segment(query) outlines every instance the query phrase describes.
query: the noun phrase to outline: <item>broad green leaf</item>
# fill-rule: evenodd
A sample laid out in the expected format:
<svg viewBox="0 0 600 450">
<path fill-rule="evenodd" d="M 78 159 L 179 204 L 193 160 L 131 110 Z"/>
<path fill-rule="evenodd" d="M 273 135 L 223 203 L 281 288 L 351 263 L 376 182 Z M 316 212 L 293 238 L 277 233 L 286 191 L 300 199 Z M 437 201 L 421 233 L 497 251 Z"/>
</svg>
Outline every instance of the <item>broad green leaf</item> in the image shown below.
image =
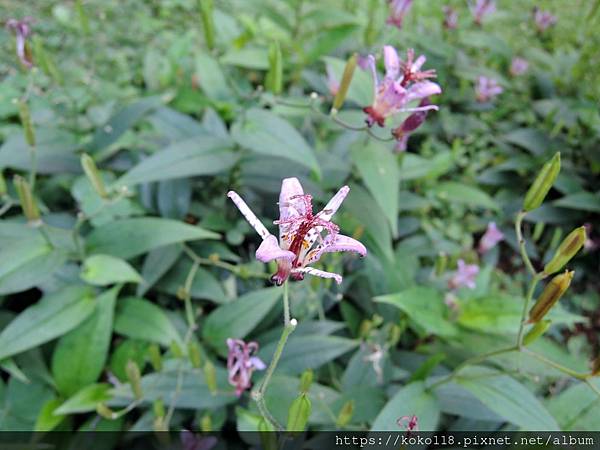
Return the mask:
<svg viewBox="0 0 600 450">
<path fill-rule="evenodd" d="M 365 184 L 374 198 L 381 208 L 385 215 L 391 228 L 393 235 L 397 235 L 398 210 L 399 204 L 398 198 L 400 182 L 397 159 L 390 149 L 372 140 L 366 145 L 355 145 L 352 150 L 352 156 L 356 166 Z"/>
<path fill-rule="evenodd" d="M 33 430 L 39 413 L 46 402 L 52 398 L 52 390 L 45 384 L 39 381 L 33 380 L 26 384 L 11 377 L 7 384 L 4 395 L 4 400 L 0 405 L 0 431 L 28 431 Z"/>
<path fill-rule="evenodd" d="M 128 361 L 134 361 L 142 371 L 146 363 L 147 352 L 150 345 L 148 342 L 131 339 L 125 339 L 116 346 L 116 348 L 112 351 L 109 364 L 110 370 L 120 381 L 127 382 L 127 376 L 126 369 Z"/>
<path fill-rule="evenodd" d="M 435 388 L 434 393 L 439 403 L 441 411 L 448 414 L 452 414 L 477 420 L 481 420 L 493 422 L 503 422 L 502 418 L 483 403 L 469 391 L 460 385 L 453 382 L 442 384 Z"/>
<path fill-rule="evenodd" d="M 549 398 L 546 403 L 548 410 L 557 420 L 562 431 L 596 431 L 600 429 L 600 416 L 598 413 L 598 397 L 586 383 L 577 383 L 570 386 L 555 396 Z M 598 389 L 600 389 L 600 378 L 596 378 L 589 380 Z"/>
<path fill-rule="evenodd" d="M 199 81 L 200 87 L 206 96 L 212 100 L 217 101 L 225 101 L 230 100 L 233 96 L 226 77 L 218 63 L 214 58 L 205 53 L 201 53 L 196 56 L 195 66 Z"/>
<path fill-rule="evenodd" d="M 178 242 L 201 239 L 217 239 L 219 235 L 196 226 L 189 225 L 175 220 L 149 217 L 125 219 L 109 223 L 95 229 L 87 236 L 86 241 L 88 253 L 108 254 L 126 259 L 145 253 L 155 248 Z"/>
<path fill-rule="evenodd" d="M 317 160 L 312 150 L 303 137 L 289 122 L 269 111 L 260 109 L 252 109 L 247 111 L 242 120 L 234 124 L 232 130 L 232 136 L 239 145 L 261 154 L 276 157 L 286 158 L 310 169 L 320 175 L 320 168 Z"/>
<path fill-rule="evenodd" d="M 220 60 L 222 64 L 231 65 L 249 69 L 267 70 L 269 67 L 267 48 L 245 47 L 240 49 L 233 48 L 223 55 Z"/>
<path fill-rule="evenodd" d="M 399 431 L 398 419 L 405 416 L 411 417 L 414 415 L 418 417 L 419 431 L 435 431 L 440 417 L 440 411 L 438 403 L 436 399 L 432 394 L 425 390 L 423 382 L 413 382 L 403 387 L 392 397 L 381 411 L 371 426 L 371 431 Z"/>
<path fill-rule="evenodd" d="M 220 283 L 212 273 L 202 268 L 198 268 L 194 277 L 190 291 L 192 299 L 207 299 L 217 303 L 227 303 L 231 300 L 225 293 Z M 156 285 L 156 289 L 161 292 L 166 292 L 172 295 L 176 295 L 179 289 L 184 285 L 193 263 L 187 259 L 180 259 Z"/>
<path fill-rule="evenodd" d="M 183 178 L 172 180 L 164 180 L 158 183 L 158 187 L 156 195 L 156 201 L 159 212 L 162 217 L 183 220 L 189 212 L 192 196 L 192 184 L 190 178 Z"/>
<path fill-rule="evenodd" d="M 89 385 L 80 390 L 55 409 L 54 414 L 57 415 L 65 415 L 95 411 L 98 403 L 103 403 L 109 401 L 112 397 L 110 392 L 112 386 L 107 383 L 99 383 Z"/>
<path fill-rule="evenodd" d="M 47 401 L 42 407 L 36 420 L 34 427 L 34 432 L 46 432 L 51 431 L 55 428 L 64 420 L 65 416 L 54 414 L 55 410 L 61 405 L 62 401 L 58 399 L 54 398 Z"/>
<path fill-rule="evenodd" d="M 448 181 L 440 183 L 433 187 L 431 192 L 435 194 L 442 199 L 450 202 L 463 203 L 475 207 L 480 207 L 498 210 L 498 205 L 488 194 L 478 188 L 461 183 Z"/>
<path fill-rule="evenodd" d="M 375 297 L 374 301 L 393 305 L 400 309 L 408 315 L 411 320 L 409 323 L 413 322 L 424 331 L 428 334 L 432 334 L 442 336 L 451 336 L 456 334 L 456 330 L 446 317 L 448 309 L 444 302 L 442 295 L 435 288 L 423 287 L 419 286 L 410 288 L 406 290 L 393 294 Z"/>
<path fill-rule="evenodd" d="M 552 148 L 552 142 L 548 136 L 543 132 L 537 129 L 529 128 L 521 128 L 512 131 L 504 135 L 503 139 L 509 143 L 514 144 L 527 150 L 534 155 L 542 155 Z"/>
<path fill-rule="evenodd" d="M 600 194 L 596 193 L 596 194 L 588 192 L 578 192 L 561 198 L 553 202 L 552 202 L 554 206 L 597 213 L 600 212 Z"/>
<path fill-rule="evenodd" d="M 102 372 L 106 362 L 112 334 L 114 309 L 119 288 L 115 287 L 98 296 L 96 309 L 89 318 L 72 331 L 62 337 L 58 342 L 52 357 L 52 373 L 58 390 L 62 395 L 67 397 L 72 395 L 87 385 L 96 382 Z"/>
<path fill-rule="evenodd" d="M 181 345 L 182 340 L 174 326 L 160 307 L 144 299 L 133 297 L 123 299 L 119 300 L 115 321 L 114 328 L 116 332 L 125 336 L 135 339 L 158 343 L 164 346 L 168 346 L 174 341 Z"/>
<path fill-rule="evenodd" d="M 92 292 L 88 287 L 72 286 L 45 296 L 35 304 L 27 308 L 14 319 L 0 334 L 0 360 L 27 350 L 54 339 L 75 328 L 89 316 L 93 313 L 96 303 Z"/>
<path fill-rule="evenodd" d="M 116 181 L 116 185 L 134 185 L 148 182 L 198 176 L 212 175 L 223 172 L 231 168 L 236 162 L 236 156 L 231 149 L 232 145 L 231 140 L 203 135 L 198 135 L 175 143 L 141 161 L 141 162 Z"/>
<path fill-rule="evenodd" d="M 282 288 L 268 288 L 266 289 L 256 290 L 240 297 L 236 300 L 232 302 L 221 306 L 210 313 L 203 325 L 203 336 L 206 341 L 219 350 L 225 352 L 227 338 L 238 338 L 242 339 L 260 323 L 273 307 L 282 294 Z"/>
<path fill-rule="evenodd" d="M 456 382 L 469 391 L 490 409 L 508 421 L 524 430 L 549 431 L 559 430 L 559 426 L 540 401 L 524 386 L 513 378 L 500 372 L 487 368 L 474 366 L 462 370 L 456 378 Z"/>
<path fill-rule="evenodd" d="M 81 278 L 88 283 L 97 286 L 105 286 L 110 284 L 131 282 L 138 283 L 142 281 L 140 276 L 136 270 L 128 263 L 122 259 L 108 255 L 97 254 L 89 257 L 84 261 L 81 271 Z"/>
<path fill-rule="evenodd" d="M 171 244 L 151 250 L 144 260 L 141 273 L 142 281 L 138 286 L 136 292 L 136 296 L 142 296 L 170 269 L 181 254 L 181 246 L 175 244 Z"/>
</svg>

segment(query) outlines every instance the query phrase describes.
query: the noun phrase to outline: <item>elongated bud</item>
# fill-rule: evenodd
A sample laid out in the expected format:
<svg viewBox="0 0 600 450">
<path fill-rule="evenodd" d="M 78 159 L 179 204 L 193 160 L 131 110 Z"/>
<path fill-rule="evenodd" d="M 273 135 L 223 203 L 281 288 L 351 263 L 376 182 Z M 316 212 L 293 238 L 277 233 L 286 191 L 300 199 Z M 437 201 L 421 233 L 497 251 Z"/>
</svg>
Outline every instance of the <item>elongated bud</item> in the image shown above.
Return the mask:
<svg viewBox="0 0 600 450">
<path fill-rule="evenodd" d="M 558 271 L 564 267 L 576 254 L 583 246 L 586 240 L 586 231 L 584 225 L 572 231 L 562 242 L 559 246 L 551 260 L 544 266 L 544 274 L 549 275 Z"/>
<path fill-rule="evenodd" d="M 106 199 L 108 198 L 108 193 L 95 163 L 93 159 L 88 155 L 84 153 L 81 157 L 81 164 L 84 171 L 88 179 L 96 192 L 101 198 Z"/>
<path fill-rule="evenodd" d="M 348 60 L 345 66 L 341 81 L 333 102 L 331 114 L 335 114 L 342 107 L 347 95 L 348 90 L 352 80 L 357 63 L 358 54 L 354 53 Z"/>
<path fill-rule="evenodd" d="M 21 100 L 20 100 L 18 105 L 19 109 L 20 120 L 22 125 L 24 129 L 24 133 L 26 141 L 32 148 L 36 144 L 34 132 L 29 109 L 27 103 Z"/>
<path fill-rule="evenodd" d="M 137 364 L 132 360 L 128 360 L 126 367 L 126 371 L 127 377 L 131 385 L 132 390 L 136 399 L 141 399 L 143 396 L 141 385 L 141 376 L 139 368 Z"/>
<path fill-rule="evenodd" d="M 157 372 L 161 371 L 163 366 L 162 362 L 162 358 L 159 346 L 157 344 L 153 344 L 149 346 L 148 351 L 149 357 L 153 370 Z"/>
<path fill-rule="evenodd" d="M 18 175 L 15 175 L 13 181 L 23 212 L 25 216 L 31 224 L 39 224 L 40 220 L 40 213 L 28 183 L 25 179 Z"/>
<path fill-rule="evenodd" d="M 87 35 L 90 33 L 89 22 L 88 17 L 85 10 L 83 5 L 82 0 L 76 0 L 75 5 L 76 10 L 79 17 L 81 28 L 84 34 Z"/>
<path fill-rule="evenodd" d="M 342 407 L 338 415 L 336 422 L 336 426 L 339 428 L 343 428 L 349 423 L 353 416 L 354 410 L 354 401 L 349 399 Z"/>
<path fill-rule="evenodd" d="M 537 242 L 541 237 L 545 228 L 545 222 L 537 222 L 534 227 L 534 229 L 532 235 L 532 239 Z"/>
<path fill-rule="evenodd" d="M 536 209 L 541 205 L 554 182 L 560 170 L 561 165 L 560 154 L 558 151 L 550 161 L 544 165 L 533 183 L 526 194 L 523 206 L 523 210 L 527 212 Z"/>
<path fill-rule="evenodd" d="M 369 319 L 364 319 L 360 324 L 358 333 L 360 338 L 366 338 L 370 332 L 373 327 L 373 322 Z"/>
<path fill-rule="evenodd" d="M 56 66 L 51 56 L 45 49 L 42 41 L 39 36 L 35 35 L 33 39 L 35 59 L 42 70 L 47 75 L 52 78 L 54 82 L 58 84 L 62 84 L 62 77 Z"/>
<path fill-rule="evenodd" d="M 594 360 L 592 361 L 591 370 L 591 376 L 599 376 L 600 374 L 600 356 L 599 356 Z"/>
<path fill-rule="evenodd" d="M 102 417 L 109 420 L 115 420 L 118 416 L 118 414 L 109 408 L 103 403 L 98 403 L 96 406 L 96 412 Z"/>
<path fill-rule="evenodd" d="M 208 48 L 210 50 L 214 49 L 215 42 L 214 44 L 215 39 L 213 13 L 214 6 L 213 4 L 213 0 L 198 0 L 205 41 Z"/>
<path fill-rule="evenodd" d="M 200 349 L 197 343 L 195 342 L 190 342 L 188 346 L 188 355 L 191 363 L 194 368 L 200 368 L 201 366 L 201 358 Z"/>
<path fill-rule="evenodd" d="M 388 341 L 389 341 L 391 347 L 394 348 L 399 341 L 401 337 L 402 333 L 402 329 L 397 325 L 396 324 L 392 324 L 389 331 L 389 337 Z"/>
<path fill-rule="evenodd" d="M 210 360 L 207 359 L 204 365 L 203 370 L 206 384 L 208 388 L 212 395 L 216 394 L 218 389 L 217 386 L 216 371 L 215 367 Z"/>
<path fill-rule="evenodd" d="M 313 373 L 312 369 L 306 369 L 302 374 L 300 380 L 300 391 L 301 393 L 305 393 L 309 390 L 313 380 Z"/>
<path fill-rule="evenodd" d="M 213 431 L 212 418 L 210 414 L 206 413 L 201 417 L 200 422 L 200 430 L 204 433 L 209 433 Z"/>
<path fill-rule="evenodd" d="M 546 286 L 539 297 L 536 303 L 529 312 L 529 323 L 536 323 L 540 321 L 556 303 L 568 289 L 574 274 L 574 272 L 565 271 L 565 272 L 554 277 Z"/>
<path fill-rule="evenodd" d="M 0 169 L 0 197 L 2 197 L 6 195 L 7 193 L 7 186 L 6 181 L 4 177 L 3 173 Z"/>
<path fill-rule="evenodd" d="M 183 355 L 183 353 L 180 346 L 179 345 L 175 340 L 173 340 L 170 345 L 170 349 L 172 353 L 175 358 L 181 358 Z"/>
<path fill-rule="evenodd" d="M 311 403 L 308 397 L 305 393 L 301 393 L 292 403 L 289 409 L 288 416 L 288 420 L 286 430 L 300 432 L 305 430 L 311 411 Z"/>
<path fill-rule="evenodd" d="M 262 417 L 258 424 L 258 430 L 260 434 L 260 438 L 262 446 L 265 450 L 278 450 L 277 437 L 275 433 L 272 433 L 275 431 L 272 425 L 263 418 Z"/>
<path fill-rule="evenodd" d="M 165 410 L 164 403 L 162 399 L 158 399 L 153 402 L 153 410 L 155 417 L 160 418 L 164 417 L 165 415 Z"/>
<path fill-rule="evenodd" d="M 523 338 L 523 344 L 526 346 L 534 342 L 540 337 L 547 331 L 551 324 L 551 320 L 541 320 L 534 325 Z"/>
<path fill-rule="evenodd" d="M 166 423 L 164 419 L 164 417 L 156 417 L 153 422 L 153 430 L 158 433 L 160 433 L 159 436 L 159 440 L 163 441 L 162 443 L 166 445 L 168 442 L 168 436 L 165 432 L 169 431 Z M 166 442 L 164 441 L 166 438 Z"/>
<path fill-rule="evenodd" d="M 266 85 L 267 89 L 275 94 L 281 94 L 283 82 L 283 65 L 281 49 L 279 43 L 276 41 L 270 44 L 268 54 L 269 66 L 269 70 L 266 77 Z"/>
</svg>

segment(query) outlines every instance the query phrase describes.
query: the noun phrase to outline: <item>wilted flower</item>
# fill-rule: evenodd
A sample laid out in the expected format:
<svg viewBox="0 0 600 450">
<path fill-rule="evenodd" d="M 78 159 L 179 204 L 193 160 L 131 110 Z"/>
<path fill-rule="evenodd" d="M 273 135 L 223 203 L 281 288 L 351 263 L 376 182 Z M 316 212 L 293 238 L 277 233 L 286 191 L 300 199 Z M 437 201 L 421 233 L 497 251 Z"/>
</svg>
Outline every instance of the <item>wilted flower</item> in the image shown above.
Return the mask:
<svg viewBox="0 0 600 450">
<path fill-rule="evenodd" d="M 478 102 L 485 102 L 490 100 L 494 97 L 498 95 L 503 92 L 503 88 L 498 84 L 496 80 L 484 76 L 480 76 L 477 81 L 475 89 L 476 93 L 476 98 Z"/>
<path fill-rule="evenodd" d="M 397 152 L 401 152 L 406 150 L 408 139 L 411 133 L 423 124 L 427 116 L 428 112 L 427 110 L 421 110 L 413 113 L 404 120 L 400 126 L 392 130 L 392 134 L 396 140 L 396 144 L 394 150 Z M 430 105 L 428 98 L 425 98 L 420 102 L 419 107 L 424 107 Z"/>
<path fill-rule="evenodd" d="M 487 227 L 486 231 L 479 241 L 478 249 L 480 253 L 484 253 L 488 251 L 492 248 L 497 245 L 497 243 L 504 239 L 504 234 L 499 230 L 494 222 L 490 222 Z"/>
<path fill-rule="evenodd" d="M 451 278 L 448 283 L 449 289 L 456 289 L 462 287 L 467 287 L 471 289 L 475 289 L 475 278 L 479 272 L 479 266 L 472 264 L 466 264 L 461 258 L 457 263 L 457 270 Z"/>
<path fill-rule="evenodd" d="M 267 230 L 237 193 L 230 191 L 228 195 L 252 227 L 256 230 L 263 240 L 256 252 L 256 258 L 264 263 L 276 260 L 279 270 L 270 279 L 279 286 L 291 276 L 295 280 L 302 280 L 306 274 L 327 278 L 332 278 L 339 284 L 343 280 L 339 274 L 322 271 L 308 266 L 318 261 L 324 253 L 346 251 L 355 252 L 365 257 L 367 251 L 363 244 L 352 238 L 338 233 L 340 228 L 330 220 L 349 192 L 349 188 L 345 185 L 333 196 L 323 210 L 314 215 L 312 209 L 312 196 L 304 193 L 302 186 L 297 178 L 286 178 L 282 182 L 279 200 L 280 218 L 273 223 L 279 225 L 279 240 Z"/>
<path fill-rule="evenodd" d="M 477 0 L 474 4 L 469 2 L 469 8 L 473 16 L 475 24 L 481 25 L 484 17 L 496 11 L 495 0 Z"/>
<path fill-rule="evenodd" d="M 524 59 L 519 57 L 516 57 L 512 59 L 510 68 L 510 72 L 512 76 L 518 76 L 524 74 L 528 69 L 528 61 Z"/>
<path fill-rule="evenodd" d="M 398 426 L 406 430 L 409 436 L 411 431 L 419 431 L 418 426 L 418 418 L 415 414 L 411 416 L 403 416 L 397 419 Z"/>
<path fill-rule="evenodd" d="M 213 448 L 218 442 L 216 436 L 203 436 L 184 429 L 181 432 L 180 437 L 183 449 L 184 450 L 209 450 Z"/>
<path fill-rule="evenodd" d="M 371 346 L 369 354 L 364 357 L 364 362 L 370 362 L 376 375 L 378 383 L 383 383 L 383 372 L 382 361 L 385 354 L 384 350 L 381 345 L 375 344 Z"/>
<path fill-rule="evenodd" d="M 542 32 L 551 26 L 555 25 L 557 21 L 557 17 L 553 15 L 547 11 L 543 11 L 536 7 L 535 7 L 533 11 L 534 15 L 534 20 L 538 31 Z"/>
<path fill-rule="evenodd" d="M 16 41 L 16 49 L 17 55 L 22 64 L 27 68 L 31 68 L 33 64 L 32 58 L 29 50 L 27 46 L 26 39 L 31 35 L 31 25 L 34 20 L 30 17 L 24 17 L 22 20 L 10 19 L 6 22 L 6 27 L 15 33 Z"/>
<path fill-rule="evenodd" d="M 418 100 L 441 93 L 441 89 L 438 84 L 425 80 L 436 76 L 434 70 L 420 71 L 427 58 L 422 55 L 414 61 L 414 49 L 407 50 L 407 62 L 402 61 L 393 46 L 384 46 L 384 60 L 386 72 L 382 82 L 378 80 L 375 64 L 375 58 L 370 54 L 369 59 L 369 65 L 372 73 L 374 84 L 374 97 L 373 104 L 363 109 L 368 115 L 366 120 L 369 127 L 376 123 L 380 126 L 384 126 L 386 118 L 399 112 L 411 112 L 431 110 L 437 110 L 438 106 L 432 105 L 422 106 L 411 108 L 407 106 L 411 101 Z"/>
<path fill-rule="evenodd" d="M 386 22 L 387 23 L 395 26 L 400 29 L 402 26 L 404 18 L 410 9 L 412 5 L 413 0 L 389 0 L 390 8 L 390 14 Z"/>
<path fill-rule="evenodd" d="M 444 16 L 444 20 L 443 24 L 446 29 L 456 29 L 458 22 L 458 15 L 457 11 L 453 8 L 449 6 L 444 6 L 443 8 Z"/>
<path fill-rule="evenodd" d="M 326 64 L 327 86 L 331 95 L 335 96 L 339 90 L 340 84 L 333 71 L 330 65 Z"/>
<path fill-rule="evenodd" d="M 227 361 L 228 377 L 229 383 L 236 388 L 236 395 L 240 396 L 243 391 L 251 387 L 251 377 L 254 370 L 263 370 L 267 367 L 258 357 L 253 356 L 258 350 L 258 344 L 255 342 L 246 343 L 242 340 L 229 338 L 226 341 L 229 349 Z"/>
</svg>

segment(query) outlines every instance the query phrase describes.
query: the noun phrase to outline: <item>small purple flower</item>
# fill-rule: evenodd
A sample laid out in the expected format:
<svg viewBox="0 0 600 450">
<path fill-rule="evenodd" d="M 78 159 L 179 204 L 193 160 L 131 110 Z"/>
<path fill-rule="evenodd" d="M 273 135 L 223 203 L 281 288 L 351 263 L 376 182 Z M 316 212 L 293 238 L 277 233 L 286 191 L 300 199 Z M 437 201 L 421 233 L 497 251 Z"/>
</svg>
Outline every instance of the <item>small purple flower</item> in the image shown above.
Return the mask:
<svg viewBox="0 0 600 450">
<path fill-rule="evenodd" d="M 539 32 L 543 32 L 551 26 L 555 25 L 557 21 L 557 17 L 553 15 L 547 11 L 543 11 L 536 7 L 535 7 L 533 11 L 534 15 L 534 20 L 537 28 Z"/>
<path fill-rule="evenodd" d="M 388 0 L 390 7 L 390 14 L 386 22 L 387 23 L 395 26 L 400 29 L 402 27 L 403 21 L 406 15 L 410 9 L 412 5 L 413 0 Z"/>
<path fill-rule="evenodd" d="M 478 249 L 480 253 L 484 253 L 495 247 L 498 243 L 504 239 L 504 234 L 499 230 L 494 222 L 490 222 L 487 227 L 486 231 L 481 238 L 479 242 Z"/>
<path fill-rule="evenodd" d="M 465 264 L 464 260 L 460 259 L 457 263 L 457 269 L 453 276 L 449 279 L 448 285 L 450 289 L 454 290 L 461 287 L 467 287 L 471 289 L 475 289 L 475 278 L 479 272 L 479 266 L 472 264 Z"/>
<path fill-rule="evenodd" d="M 418 424 L 418 418 L 415 414 L 411 416 L 403 416 L 397 419 L 397 425 L 405 430 L 406 430 L 406 436 L 410 436 L 412 431 L 419 431 Z"/>
<path fill-rule="evenodd" d="M 370 55 L 358 55 L 357 60 L 357 64 L 361 69 L 366 71 L 370 69 Z"/>
<path fill-rule="evenodd" d="M 369 65 L 372 73 L 374 85 L 373 104 L 362 109 L 368 116 L 366 120 L 369 127 L 376 123 L 380 126 L 384 126 L 386 118 L 399 112 L 412 112 L 439 109 L 434 104 L 421 107 L 407 107 L 410 102 L 441 93 L 441 89 L 439 85 L 426 79 L 436 77 L 435 70 L 420 71 L 426 59 L 422 54 L 414 61 L 414 50 L 408 49 L 406 62 L 402 61 L 393 47 L 386 45 L 384 49 L 384 60 L 386 71 L 383 80 L 379 81 L 377 75 L 375 64 L 375 58 L 370 54 L 369 59 Z"/>
<path fill-rule="evenodd" d="M 450 6 L 444 6 L 443 8 L 444 16 L 444 20 L 443 24 L 446 29 L 456 29 L 458 24 L 458 14 L 456 10 Z"/>
<path fill-rule="evenodd" d="M 22 20 L 10 19 L 6 22 L 6 27 L 10 30 L 14 32 L 16 39 L 16 49 L 17 55 L 22 64 L 28 69 L 32 67 L 33 63 L 31 55 L 27 45 L 26 39 L 31 35 L 31 26 L 34 20 L 30 17 L 24 17 Z"/>
<path fill-rule="evenodd" d="M 396 144 L 394 150 L 396 152 L 401 152 L 406 151 L 408 139 L 411 133 L 423 124 L 427 116 L 428 112 L 427 110 L 421 110 L 413 113 L 404 120 L 400 126 L 392 130 L 392 134 L 396 140 Z M 428 98 L 424 98 L 419 104 L 419 107 L 424 107 L 430 105 Z"/>
<path fill-rule="evenodd" d="M 276 284 L 281 286 L 290 276 L 295 280 L 302 280 L 306 274 L 327 278 L 333 278 L 339 285 L 343 280 L 339 274 L 322 271 L 309 266 L 318 261 L 324 253 L 347 251 L 365 256 L 367 251 L 363 244 L 352 238 L 338 233 L 340 228 L 330 221 L 349 192 L 349 188 L 345 185 L 334 195 L 322 211 L 313 215 L 312 204 L 312 196 L 304 193 L 302 186 L 297 178 L 286 178 L 282 182 L 279 200 L 280 218 L 273 223 L 279 225 L 279 240 L 267 230 L 237 193 L 230 191 L 228 195 L 252 227 L 256 230 L 263 240 L 256 252 L 256 258 L 264 263 L 276 260 L 279 270 L 270 279 Z"/>
<path fill-rule="evenodd" d="M 184 450 L 211 450 L 218 442 L 216 436 L 203 436 L 184 429 L 180 432 L 180 437 L 183 449 Z"/>
<path fill-rule="evenodd" d="M 528 61 L 520 57 L 516 57 L 512 59 L 510 68 L 510 72 L 512 76 L 519 76 L 524 74 L 528 69 Z"/>
<path fill-rule="evenodd" d="M 498 84 L 496 80 L 484 76 L 480 76 L 477 81 L 475 88 L 476 94 L 476 98 L 478 102 L 486 102 L 503 92 L 503 88 Z"/>
<path fill-rule="evenodd" d="M 254 370 L 263 370 L 267 367 L 258 357 L 254 356 L 258 350 L 258 344 L 255 342 L 250 342 L 246 344 L 243 340 L 228 338 L 226 342 L 229 349 L 227 361 L 228 377 L 229 383 L 236 388 L 236 395 L 239 397 L 243 392 L 251 387 L 251 377 Z"/>
<path fill-rule="evenodd" d="M 330 65 L 326 64 L 327 86 L 331 95 L 334 96 L 336 95 L 338 91 L 340 86 L 339 82 L 334 73 Z"/>
<path fill-rule="evenodd" d="M 496 8 L 495 0 L 476 0 L 475 4 L 469 2 L 469 8 L 473 16 L 475 24 L 480 26 L 486 16 L 495 12 Z"/>
</svg>

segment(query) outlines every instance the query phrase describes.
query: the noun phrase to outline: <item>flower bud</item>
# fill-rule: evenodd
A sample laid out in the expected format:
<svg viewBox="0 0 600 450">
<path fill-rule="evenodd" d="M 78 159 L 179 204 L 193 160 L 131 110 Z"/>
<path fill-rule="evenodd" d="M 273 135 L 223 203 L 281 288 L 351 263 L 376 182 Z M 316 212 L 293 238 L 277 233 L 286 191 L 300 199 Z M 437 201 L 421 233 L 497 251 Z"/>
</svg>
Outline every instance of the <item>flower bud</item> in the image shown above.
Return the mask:
<svg viewBox="0 0 600 450">
<path fill-rule="evenodd" d="M 352 418 L 354 410 L 354 401 L 349 399 L 342 407 L 338 415 L 336 422 L 336 426 L 339 428 L 343 428 L 349 423 Z"/>
<path fill-rule="evenodd" d="M 194 368 L 198 368 L 201 367 L 201 358 L 200 349 L 197 343 L 195 342 L 190 342 L 188 346 L 188 355 L 191 363 Z"/>
<path fill-rule="evenodd" d="M 444 252 L 439 252 L 435 260 L 435 275 L 439 277 L 443 275 L 445 273 L 448 263 L 448 257 L 446 253 Z"/>
<path fill-rule="evenodd" d="M 210 413 L 206 413 L 201 417 L 200 422 L 200 430 L 204 433 L 209 433 L 213 431 L 212 419 Z"/>
<path fill-rule="evenodd" d="M 352 80 L 357 63 L 358 56 L 355 52 L 348 60 L 345 66 L 341 81 L 333 102 L 332 109 L 332 114 L 334 111 L 336 112 L 342 107 L 344 102 L 347 95 L 348 90 Z"/>
<path fill-rule="evenodd" d="M 523 338 L 523 344 L 526 346 L 532 343 L 540 337 L 547 331 L 551 324 L 551 320 L 541 320 L 534 325 Z"/>
<path fill-rule="evenodd" d="M 183 355 L 181 348 L 178 343 L 174 340 L 172 340 L 170 345 L 170 349 L 172 353 L 175 358 L 181 358 Z"/>
<path fill-rule="evenodd" d="M 305 393 L 309 390 L 313 380 L 313 373 L 312 369 L 306 369 L 302 374 L 300 380 L 300 391 L 301 393 Z"/>
<path fill-rule="evenodd" d="M 214 395 L 217 393 L 218 388 L 217 386 L 216 371 L 215 367 L 210 360 L 207 359 L 204 365 L 203 369 L 205 381 L 208 388 L 211 394 Z"/>
<path fill-rule="evenodd" d="M 155 417 L 160 418 L 164 417 L 165 415 L 165 408 L 162 399 L 157 399 L 157 400 L 153 402 L 153 410 Z"/>
<path fill-rule="evenodd" d="M 24 129 L 25 138 L 27 143 L 32 147 L 36 145 L 35 137 L 29 109 L 26 103 L 21 100 L 18 105 L 19 107 L 19 112 L 21 123 Z"/>
<path fill-rule="evenodd" d="M 198 3 L 200 11 L 201 19 L 203 27 L 204 36 L 206 44 L 209 50 L 213 49 L 215 44 L 214 39 L 215 32 L 214 34 L 213 5 L 213 0 L 198 0 Z"/>
<path fill-rule="evenodd" d="M 1 170 L 0 173 L 0 197 L 2 197 L 6 195 L 7 193 L 7 187 L 5 179 L 3 174 Z"/>
<path fill-rule="evenodd" d="M 272 425 L 262 417 L 258 424 L 258 430 L 260 434 L 260 438 L 262 446 L 265 450 L 278 450 L 277 437 L 274 432 L 275 431 Z"/>
<path fill-rule="evenodd" d="M 267 89 L 275 94 L 279 94 L 282 90 L 283 66 L 281 49 L 279 43 L 276 41 L 270 44 L 268 53 L 269 67 L 265 82 Z"/>
<path fill-rule="evenodd" d="M 305 393 L 301 393 L 292 403 L 289 409 L 288 416 L 288 420 L 286 430 L 289 431 L 295 431 L 300 432 L 305 430 L 311 411 L 311 403 L 308 397 Z"/>
<path fill-rule="evenodd" d="M 40 220 L 40 213 L 30 188 L 29 184 L 25 179 L 18 175 L 16 175 L 13 180 L 14 185 L 17 192 L 22 209 L 25 216 L 31 224 L 39 224 Z"/>
<path fill-rule="evenodd" d="M 544 274 L 549 275 L 558 271 L 564 267 L 575 255 L 582 247 L 586 240 L 586 231 L 584 225 L 572 231 L 562 242 L 559 246 L 551 260 L 544 266 Z"/>
<path fill-rule="evenodd" d="M 105 187 L 104 183 L 102 179 L 95 163 L 93 159 L 88 155 L 84 153 L 81 157 L 81 164 L 84 171 L 88 179 L 96 192 L 100 197 L 104 199 L 108 198 L 108 194 Z"/>
<path fill-rule="evenodd" d="M 141 377 L 140 370 L 137 364 L 132 360 L 128 360 L 126 367 L 126 371 L 127 377 L 131 385 L 132 390 L 136 399 L 140 400 L 143 396 L 141 385 Z"/>
<path fill-rule="evenodd" d="M 568 289 L 574 274 L 574 272 L 565 271 L 565 272 L 554 277 L 546 286 L 539 297 L 535 305 L 531 309 L 529 313 L 529 323 L 536 323 L 540 321 L 556 303 Z"/>
<path fill-rule="evenodd" d="M 560 160 L 560 154 L 558 151 L 550 161 L 545 164 L 526 194 L 523 206 L 523 210 L 527 212 L 538 208 L 542 203 L 553 184 L 560 170 L 561 163 Z"/>
<path fill-rule="evenodd" d="M 109 408 L 103 403 L 98 403 L 96 406 L 96 412 L 102 417 L 109 420 L 113 420 L 117 418 L 118 414 Z"/>
<path fill-rule="evenodd" d="M 162 358 L 159 346 L 157 344 L 153 344 L 149 346 L 148 350 L 150 361 L 154 371 L 159 372 L 162 370 Z"/>
<path fill-rule="evenodd" d="M 163 417 L 156 417 L 153 422 L 153 430 L 158 433 L 160 433 L 159 436 L 161 437 L 158 439 L 162 441 L 166 438 L 167 442 L 161 442 L 166 445 L 167 444 L 168 440 L 168 436 L 165 432 L 169 431 L 166 423 Z"/>
</svg>

